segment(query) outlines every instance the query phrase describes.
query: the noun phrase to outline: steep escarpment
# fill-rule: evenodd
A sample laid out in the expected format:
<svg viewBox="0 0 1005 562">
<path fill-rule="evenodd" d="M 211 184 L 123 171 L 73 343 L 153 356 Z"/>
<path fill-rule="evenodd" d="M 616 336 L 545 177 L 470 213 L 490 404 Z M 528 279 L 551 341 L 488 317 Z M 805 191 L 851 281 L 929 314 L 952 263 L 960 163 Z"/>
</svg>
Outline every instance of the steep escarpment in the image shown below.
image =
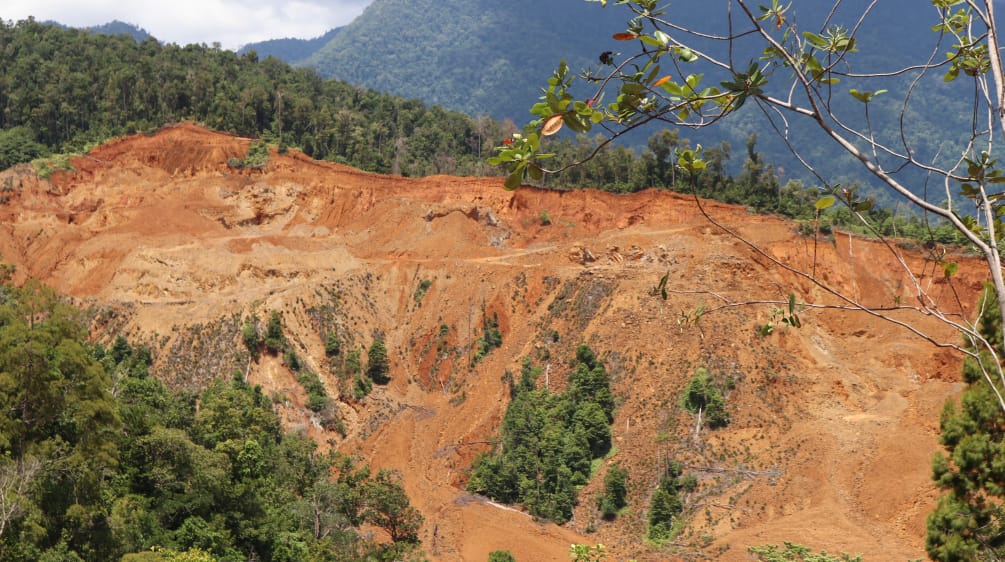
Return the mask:
<svg viewBox="0 0 1005 562">
<path fill-rule="evenodd" d="M 594 191 L 556 192 L 525 188 L 507 193 L 497 179 L 435 176 L 421 179 L 374 175 L 292 153 L 273 154 L 263 169 L 231 169 L 226 161 L 243 156 L 251 141 L 182 124 L 151 135 L 119 139 L 72 161 L 75 171 L 40 180 L 28 167 L 0 174 L 0 254 L 18 267 L 19 277 L 37 277 L 92 311 L 95 338 L 122 332 L 153 350 L 156 375 L 176 386 L 197 386 L 238 372 L 272 396 L 288 428 L 306 432 L 325 446 L 364 455 L 374 467 L 399 470 L 414 504 L 425 515 L 424 550 L 435 560 L 484 560 L 490 550 L 509 549 L 520 560 L 562 560 L 570 543 L 604 543 L 616 559 L 660 559 L 697 554 L 744 561 L 746 546 L 791 540 L 829 551 L 866 552 L 879 560 L 922 557 L 924 520 L 936 497 L 928 476 L 943 402 L 959 392 L 959 358 L 869 315 L 833 310 L 804 310 L 801 328 L 757 334 L 776 305 L 721 306 L 725 303 L 804 300 L 835 302 L 809 280 L 777 268 L 767 257 L 783 259 L 816 274 L 868 305 L 887 305 L 912 300 L 912 279 L 884 246 L 840 233 L 814 243 L 783 220 L 716 203 L 704 203 L 715 219 L 763 248 L 764 255 L 709 223 L 688 197 L 654 190 L 625 196 Z M 612 452 L 582 491 L 572 520 L 561 528 L 464 491 L 470 462 L 494 442 L 510 395 L 504 376 L 530 358 L 547 374 L 537 382 L 559 392 L 565 387 L 575 346 L 586 342 L 610 372 L 616 401 Z M 668 458 L 682 462 L 699 484 L 688 498 L 688 525 L 672 544 L 659 549 L 644 542 L 646 514 L 661 468 Z M 253 353 L 241 340 L 246 325 L 263 329 L 273 313 L 281 319 L 288 347 L 333 398 L 336 427 L 308 407 L 309 396 L 282 353 Z M 679 406 L 682 390 L 699 365 L 731 382 L 726 399 L 732 422 L 723 429 L 694 431 L 694 418 Z M 950 308 L 968 312 L 980 289 L 980 266 L 962 258 L 953 288 L 920 252 L 903 254 L 916 277 Z M 390 381 L 360 399 L 345 366 L 353 354 L 362 364 L 376 339 L 387 345 Z M 629 471 L 629 509 L 612 522 L 602 519 L 595 506 L 607 466 L 615 460 Z M 487 318 L 497 322 L 503 340 L 499 348 L 479 353 Z M 903 315 L 940 340 L 955 342 L 957 337 L 936 321 Z M 667 300 L 650 292 L 667 274 Z M 331 335 L 341 343 L 337 354 L 325 347 Z"/>
</svg>

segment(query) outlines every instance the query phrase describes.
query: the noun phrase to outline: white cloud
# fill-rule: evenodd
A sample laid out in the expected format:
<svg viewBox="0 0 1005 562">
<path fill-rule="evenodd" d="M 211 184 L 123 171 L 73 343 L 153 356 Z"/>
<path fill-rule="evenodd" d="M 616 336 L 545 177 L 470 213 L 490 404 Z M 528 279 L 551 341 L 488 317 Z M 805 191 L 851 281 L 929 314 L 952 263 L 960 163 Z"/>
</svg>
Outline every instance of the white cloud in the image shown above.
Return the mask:
<svg viewBox="0 0 1005 562">
<path fill-rule="evenodd" d="M 314 38 L 330 29 L 350 23 L 373 0 L 172 0 L 166 1 L 80 0 L 4 0 L 0 13 L 0 18 L 9 21 L 18 21 L 33 15 L 38 21 L 53 20 L 76 28 L 102 24 L 116 19 L 140 26 L 162 41 L 183 44 L 220 42 L 224 48 L 235 49 L 247 43 L 283 37 Z"/>
</svg>

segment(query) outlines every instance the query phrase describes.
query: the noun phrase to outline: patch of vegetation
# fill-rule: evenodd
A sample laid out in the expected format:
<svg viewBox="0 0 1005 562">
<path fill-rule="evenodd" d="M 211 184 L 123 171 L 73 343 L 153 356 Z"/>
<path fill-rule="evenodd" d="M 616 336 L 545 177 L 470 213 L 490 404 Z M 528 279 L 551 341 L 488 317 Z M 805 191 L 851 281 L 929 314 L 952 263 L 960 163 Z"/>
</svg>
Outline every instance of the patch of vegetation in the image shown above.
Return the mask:
<svg viewBox="0 0 1005 562">
<path fill-rule="evenodd" d="M 488 562 L 516 562 L 515 558 L 510 551 L 506 550 L 497 550 L 489 553 L 488 558 Z"/>
<path fill-rule="evenodd" d="M 385 385 L 390 382 L 389 369 L 389 363 L 386 346 L 382 337 L 376 337 L 368 351 L 366 373 L 367 377 L 377 384 Z"/>
<path fill-rule="evenodd" d="M 505 503 L 521 503 L 533 515 L 560 523 L 568 520 L 577 501 L 578 488 L 586 483 L 590 476 L 592 460 L 607 453 L 611 447 L 611 423 L 614 405 L 609 378 L 604 367 L 585 344 L 577 349 L 575 370 L 570 374 L 568 389 L 560 394 L 552 394 L 546 389 L 536 390 L 536 380 L 540 372 L 529 359 L 524 361 L 520 379 L 513 390 L 513 398 L 504 416 L 499 445 L 493 453 L 481 456 L 474 463 L 468 489 Z"/>
<path fill-rule="evenodd" d="M 784 545 L 766 545 L 752 546 L 747 550 L 757 557 L 758 562 L 862 562 L 863 558 L 860 554 L 854 556 L 844 553 L 837 555 L 831 555 L 824 551 L 817 553 L 813 552 L 810 548 L 785 541 Z"/>
<path fill-rule="evenodd" d="M 617 463 L 613 463 L 609 467 L 604 480 L 604 492 L 598 499 L 598 507 L 605 519 L 614 519 L 620 510 L 627 506 L 628 474 L 627 470 L 622 468 Z"/>
<path fill-rule="evenodd" d="M 432 284 L 432 280 L 424 279 L 419 284 L 414 292 L 413 299 L 417 305 L 421 306 L 422 301 L 425 295 Z"/>
<path fill-rule="evenodd" d="M 3 286 L 0 319 L 0 402 L 13 405 L 0 418 L 0 476 L 14 486 L 5 493 L 6 508 L 0 514 L 0 559 L 11 562 L 124 560 L 132 562 L 179 560 L 339 560 L 348 552 L 354 559 L 399 560 L 415 549 L 422 518 L 409 504 L 398 476 L 383 470 L 374 475 L 366 465 L 337 453 L 321 454 L 313 440 L 284 432 L 268 397 L 236 376 L 229 380 L 218 379 L 202 391 L 173 391 L 149 374 L 151 352 L 117 336 L 108 348 L 86 342 L 88 332 L 77 313 L 48 289 L 30 281 L 22 287 Z M 374 525 L 386 531 L 392 540 L 383 545 L 364 537 L 359 528 Z"/>
<path fill-rule="evenodd" d="M 257 327 L 258 319 L 253 314 L 245 323 L 242 329 L 242 341 L 254 360 L 257 361 L 262 343 Z"/>
<path fill-rule="evenodd" d="M 499 328 L 498 315 L 494 312 L 490 318 L 483 309 L 483 313 L 482 334 L 475 343 L 475 352 L 471 360 L 471 366 L 475 365 L 479 362 L 489 353 L 502 345 L 502 334 Z"/>
<path fill-rule="evenodd" d="M 330 358 L 340 355 L 341 351 L 341 341 L 335 332 L 329 332 L 325 340 L 325 355 Z"/>
<path fill-rule="evenodd" d="M 273 311 L 270 316 L 267 322 L 264 343 L 266 350 L 272 354 L 278 354 L 286 348 L 286 340 L 283 328 L 282 319 L 277 311 Z"/>
<path fill-rule="evenodd" d="M 729 423 L 730 416 L 726 409 L 723 392 L 719 384 L 705 367 L 698 367 L 686 388 L 681 399 L 681 406 L 698 417 L 698 424 L 706 423 L 711 428 L 723 427 Z"/>
<path fill-rule="evenodd" d="M 35 159 L 31 162 L 35 169 L 38 176 L 44 179 L 50 178 L 52 174 L 58 171 L 69 172 L 76 171 L 70 163 L 70 158 L 75 154 L 56 154 L 47 157 Z"/>
<path fill-rule="evenodd" d="M 678 462 L 669 462 L 651 499 L 648 521 L 648 539 L 654 542 L 659 543 L 672 540 L 683 526 L 683 522 L 679 516 L 684 508 L 682 494 L 692 491 L 697 487 L 697 480 L 692 476 L 682 477 L 683 471 L 683 465 Z"/>
<path fill-rule="evenodd" d="M 268 145 L 265 140 L 260 139 L 251 143 L 244 159 L 230 158 L 227 163 L 229 167 L 235 169 L 260 169 L 265 167 L 269 159 L 269 150 Z"/>
</svg>

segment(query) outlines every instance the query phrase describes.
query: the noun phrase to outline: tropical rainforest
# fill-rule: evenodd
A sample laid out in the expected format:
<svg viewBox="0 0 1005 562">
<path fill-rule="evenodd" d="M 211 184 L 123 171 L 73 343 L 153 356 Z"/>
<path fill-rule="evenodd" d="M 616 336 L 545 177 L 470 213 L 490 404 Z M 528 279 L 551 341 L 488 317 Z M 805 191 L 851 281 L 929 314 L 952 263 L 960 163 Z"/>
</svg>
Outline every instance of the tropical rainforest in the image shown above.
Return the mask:
<svg viewBox="0 0 1005 562">
<path fill-rule="evenodd" d="M 363 461 L 320 449 L 312 439 L 284 432 L 267 396 L 243 381 L 240 373 L 220 379 L 202 391 L 171 390 L 147 373 L 152 360 L 148 349 L 133 346 L 119 335 L 108 348 L 89 342 L 83 314 L 34 281 L 17 288 L 6 282 L 0 288 L 0 402 L 7 413 L 0 421 L 0 559 L 14 561 L 124 560 L 135 562 L 182 559 L 299 561 L 304 560 L 396 560 L 415 547 L 422 516 L 409 504 L 397 475 L 387 471 L 372 472 Z M 381 544 L 362 538 L 356 529 L 365 523 L 385 529 L 392 540 Z"/>
</svg>

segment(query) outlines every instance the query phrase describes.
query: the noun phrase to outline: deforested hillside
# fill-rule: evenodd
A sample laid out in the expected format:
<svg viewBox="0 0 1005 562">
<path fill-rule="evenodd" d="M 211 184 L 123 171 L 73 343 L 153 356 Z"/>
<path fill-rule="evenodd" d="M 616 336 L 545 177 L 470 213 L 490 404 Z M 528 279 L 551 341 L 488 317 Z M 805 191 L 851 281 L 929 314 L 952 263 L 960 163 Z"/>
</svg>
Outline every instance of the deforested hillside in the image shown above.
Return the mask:
<svg viewBox="0 0 1005 562">
<path fill-rule="evenodd" d="M 242 166 L 254 141 L 186 124 L 106 143 L 45 179 L 26 165 L 2 173 L 0 255 L 18 268 L 16 280 L 38 278 L 88 311 L 93 338 L 110 345 L 118 334 L 151 350 L 151 374 L 172 389 L 198 390 L 237 376 L 269 397 L 285 429 L 311 437 L 323 449 L 361 455 L 375 469 L 397 470 L 410 500 L 422 515 L 421 549 L 433 560 L 485 560 L 490 551 L 508 550 L 519 560 L 566 560 L 569 544 L 604 544 L 613 559 L 659 560 L 702 556 L 745 561 L 748 546 L 793 541 L 830 552 L 868 553 L 871 560 L 923 557 L 925 520 L 937 496 L 929 475 L 943 402 L 961 389 L 959 358 L 865 315 L 837 311 L 801 310 L 801 328 L 784 328 L 771 304 L 721 307 L 724 301 L 787 301 L 790 294 L 826 301 L 812 284 L 785 273 L 703 219 L 690 198 L 660 190 L 621 195 L 592 191 L 502 190 L 501 180 L 442 176 L 414 179 L 377 175 L 272 149 L 258 166 Z M 596 405 L 567 419 L 598 456 L 573 471 L 575 499 L 568 512 L 509 505 L 468 489 L 473 463 L 501 442 L 512 443 L 534 418 L 506 412 L 510 403 L 553 404 L 548 423 L 588 388 Z M 755 241 L 770 254 L 816 266 L 816 273 L 873 306 L 909 298 L 906 275 L 884 247 L 840 232 L 818 240 L 798 234 L 792 223 L 725 204 L 705 203 L 716 219 Z M 968 315 L 981 289 L 979 268 L 961 256 L 952 289 L 920 253 L 905 251 L 907 263 L 949 303 L 958 297 Z M 623 471 L 626 507 L 611 507 L 606 479 Z M 673 540 L 649 542 L 651 515 L 668 509 L 664 530 Z M 593 423 L 608 410 L 600 384 L 610 384 L 610 425 Z M 921 318 L 923 328 L 949 342 L 957 336 Z M 652 288 L 667 274 L 668 299 L 652 295 Z M 548 513 L 568 513 L 562 526 L 546 520 Z"/>
</svg>

